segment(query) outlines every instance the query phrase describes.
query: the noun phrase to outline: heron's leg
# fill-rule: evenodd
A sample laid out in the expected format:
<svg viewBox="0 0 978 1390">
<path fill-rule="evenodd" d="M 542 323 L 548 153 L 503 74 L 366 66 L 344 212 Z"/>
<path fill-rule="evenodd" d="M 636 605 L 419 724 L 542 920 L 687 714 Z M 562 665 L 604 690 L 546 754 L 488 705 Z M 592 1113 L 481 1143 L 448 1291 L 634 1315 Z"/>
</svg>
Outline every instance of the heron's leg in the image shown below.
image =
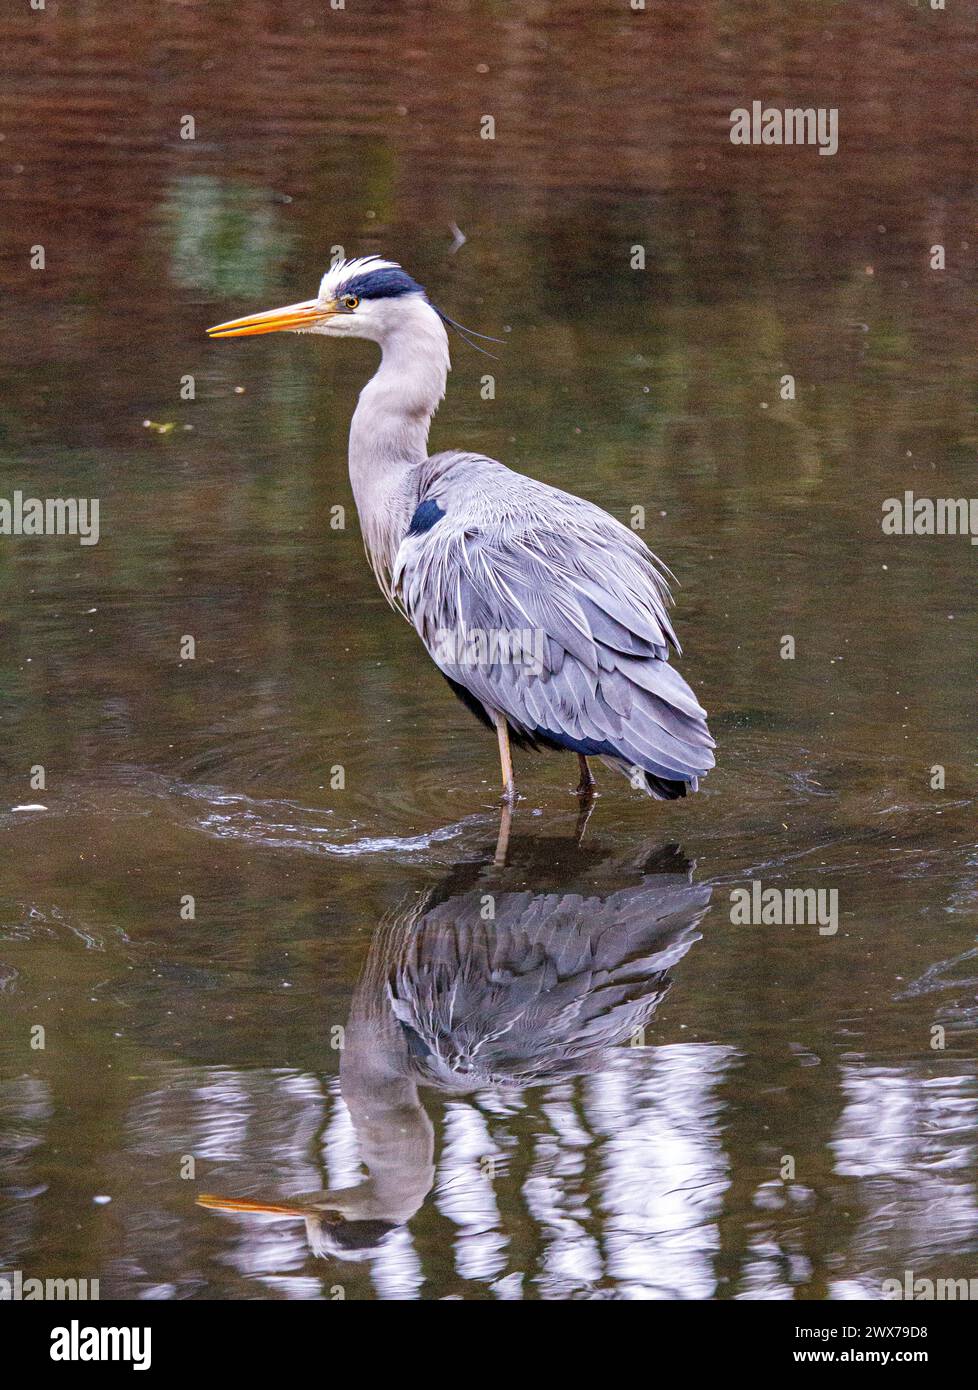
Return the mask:
<svg viewBox="0 0 978 1390">
<path fill-rule="evenodd" d="M 509 739 L 508 722 L 503 714 L 496 712 L 494 718 L 497 735 L 503 786 L 503 800 L 511 805 L 515 802 L 516 795 Z"/>
<path fill-rule="evenodd" d="M 581 779 L 576 791 L 579 796 L 590 799 L 594 796 L 594 789 L 596 785 L 596 781 L 590 769 L 586 755 L 578 754 Z"/>
</svg>

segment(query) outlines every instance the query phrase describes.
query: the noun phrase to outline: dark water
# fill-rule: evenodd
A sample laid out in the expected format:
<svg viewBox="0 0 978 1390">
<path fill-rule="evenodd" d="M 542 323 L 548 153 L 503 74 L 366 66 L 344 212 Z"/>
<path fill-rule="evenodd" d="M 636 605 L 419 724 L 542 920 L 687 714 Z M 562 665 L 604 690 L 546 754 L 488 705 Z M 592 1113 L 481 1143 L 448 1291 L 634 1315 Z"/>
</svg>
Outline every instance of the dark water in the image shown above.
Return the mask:
<svg viewBox="0 0 978 1390">
<path fill-rule="evenodd" d="M 99 497 L 101 542 L 1 537 L 0 1270 L 100 1279 L 104 1297 L 878 1298 L 885 1277 L 978 1275 L 978 902 L 975 563 L 968 537 L 883 536 L 880 504 L 889 496 L 968 497 L 976 471 L 976 57 L 973 15 L 899 3 L 657 4 L 636 15 L 623 3 L 208 4 L 50 5 L 6 17 L 0 114 L 1 495 Z M 579 848 L 573 759 L 524 757 L 508 865 L 492 864 L 498 824 L 495 752 L 379 597 L 362 555 L 345 468 L 345 429 L 374 349 L 286 336 L 213 344 L 206 324 L 312 295 L 335 246 L 399 258 L 453 315 L 506 341 L 496 363 L 459 347 L 432 445 L 478 448 L 629 518 L 644 506 L 648 540 L 678 574 L 682 670 L 711 712 L 719 765 L 693 800 L 652 805 L 610 774 Z M 753 101 L 839 108 L 840 152 L 731 146 L 728 112 Z M 731 889 L 758 880 L 766 887 L 838 890 L 839 930 L 731 922 Z M 591 981 L 566 1009 L 511 1016 L 546 938 Z M 295 1220 L 203 1210 L 201 1192 L 277 1201 L 325 1187 L 341 1189 L 311 1239 Z M 441 1054 L 424 1032 L 460 981 L 458 1046 Z M 616 991 L 614 1007 L 590 1017 L 599 991 Z M 452 222 L 469 240 L 450 255 Z"/>
</svg>

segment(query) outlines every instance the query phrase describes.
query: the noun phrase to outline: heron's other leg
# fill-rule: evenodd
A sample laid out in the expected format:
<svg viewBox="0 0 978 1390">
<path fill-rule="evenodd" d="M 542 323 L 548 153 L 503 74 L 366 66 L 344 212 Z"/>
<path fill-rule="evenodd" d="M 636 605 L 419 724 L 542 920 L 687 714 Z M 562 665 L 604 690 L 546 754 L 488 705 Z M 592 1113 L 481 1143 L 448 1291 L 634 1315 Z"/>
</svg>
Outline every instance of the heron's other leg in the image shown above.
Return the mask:
<svg viewBox="0 0 978 1390">
<path fill-rule="evenodd" d="M 594 796 L 594 789 L 596 785 L 596 781 L 590 769 L 586 755 L 578 753 L 578 757 L 581 779 L 576 791 L 579 796 L 590 799 Z"/>
<path fill-rule="evenodd" d="M 496 712 L 494 718 L 497 735 L 503 786 L 503 800 L 511 805 L 515 802 L 516 796 L 510 747 L 508 725 L 506 718 L 503 714 Z"/>
</svg>

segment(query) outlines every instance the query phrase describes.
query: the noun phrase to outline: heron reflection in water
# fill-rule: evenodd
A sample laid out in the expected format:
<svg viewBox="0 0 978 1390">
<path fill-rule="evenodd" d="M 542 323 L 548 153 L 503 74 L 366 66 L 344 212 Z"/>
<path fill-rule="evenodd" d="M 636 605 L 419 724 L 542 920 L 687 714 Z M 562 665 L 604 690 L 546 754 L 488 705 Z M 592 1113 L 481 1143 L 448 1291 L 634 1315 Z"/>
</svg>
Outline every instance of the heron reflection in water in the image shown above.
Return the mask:
<svg viewBox="0 0 978 1390">
<path fill-rule="evenodd" d="M 511 867 L 464 865 L 440 888 L 409 910 L 395 914 L 377 930 L 353 997 L 340 1065 L 340 1092 L 355 1129 L 367 1177 L 356 1185 L 272 1202 L 202 1195 L 197 1201 L 206 1208 L 304 1219 L 310 1246 L 316 1254 L 353 1258 L 368 1255 L 420 1208 L 435 1182 L 435 1131 L 418 1091 L 423 1085 L 449 1095 L 533 1087 L 586 1074 L 606 1064 L 608 1050 L 642 1033 L 671 984 L 668 972 L 699 937 L 698 926 L 709 904 L 711 887 L 692 882 L 692 867 L 676 847 L 661 848 L 628 866 L 572 845 L 516 841 Z M 549 884 L 571 881 L 587 868 L 587 891 L 549 890 Z M 533 892 L 522 886 L 544 868 L 548 890 Z"/>
</svg>

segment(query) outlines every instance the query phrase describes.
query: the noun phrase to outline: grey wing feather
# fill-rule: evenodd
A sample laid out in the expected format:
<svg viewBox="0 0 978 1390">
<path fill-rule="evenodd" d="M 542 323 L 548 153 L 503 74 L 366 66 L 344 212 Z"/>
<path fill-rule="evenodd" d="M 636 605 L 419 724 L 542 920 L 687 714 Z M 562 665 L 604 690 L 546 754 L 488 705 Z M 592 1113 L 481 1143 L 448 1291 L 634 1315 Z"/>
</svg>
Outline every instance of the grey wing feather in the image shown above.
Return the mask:
<svg viewBox="0 0 978 1390">
<path fill-rule="evenodd" d="M 664 570 L 639 537 L 593 504 L 513 472 L 495 461 L 471 455 L 442 453 L 423 465 L 420 500 L 435 499 L 443 516 L 426 531 L 405 536 L 396 558 L 392 584 L 401 604 L 439 668 L 491 712 L 502 712 L 517 733 L 608 759 L 627 770 L 637 766 L 656 779 L 691 785 L 715 763 L 705 713 L 685 681 L 668 663 L 669 649 L 680 650 L 667 610 L 670 597 Z"/>
</svg>

